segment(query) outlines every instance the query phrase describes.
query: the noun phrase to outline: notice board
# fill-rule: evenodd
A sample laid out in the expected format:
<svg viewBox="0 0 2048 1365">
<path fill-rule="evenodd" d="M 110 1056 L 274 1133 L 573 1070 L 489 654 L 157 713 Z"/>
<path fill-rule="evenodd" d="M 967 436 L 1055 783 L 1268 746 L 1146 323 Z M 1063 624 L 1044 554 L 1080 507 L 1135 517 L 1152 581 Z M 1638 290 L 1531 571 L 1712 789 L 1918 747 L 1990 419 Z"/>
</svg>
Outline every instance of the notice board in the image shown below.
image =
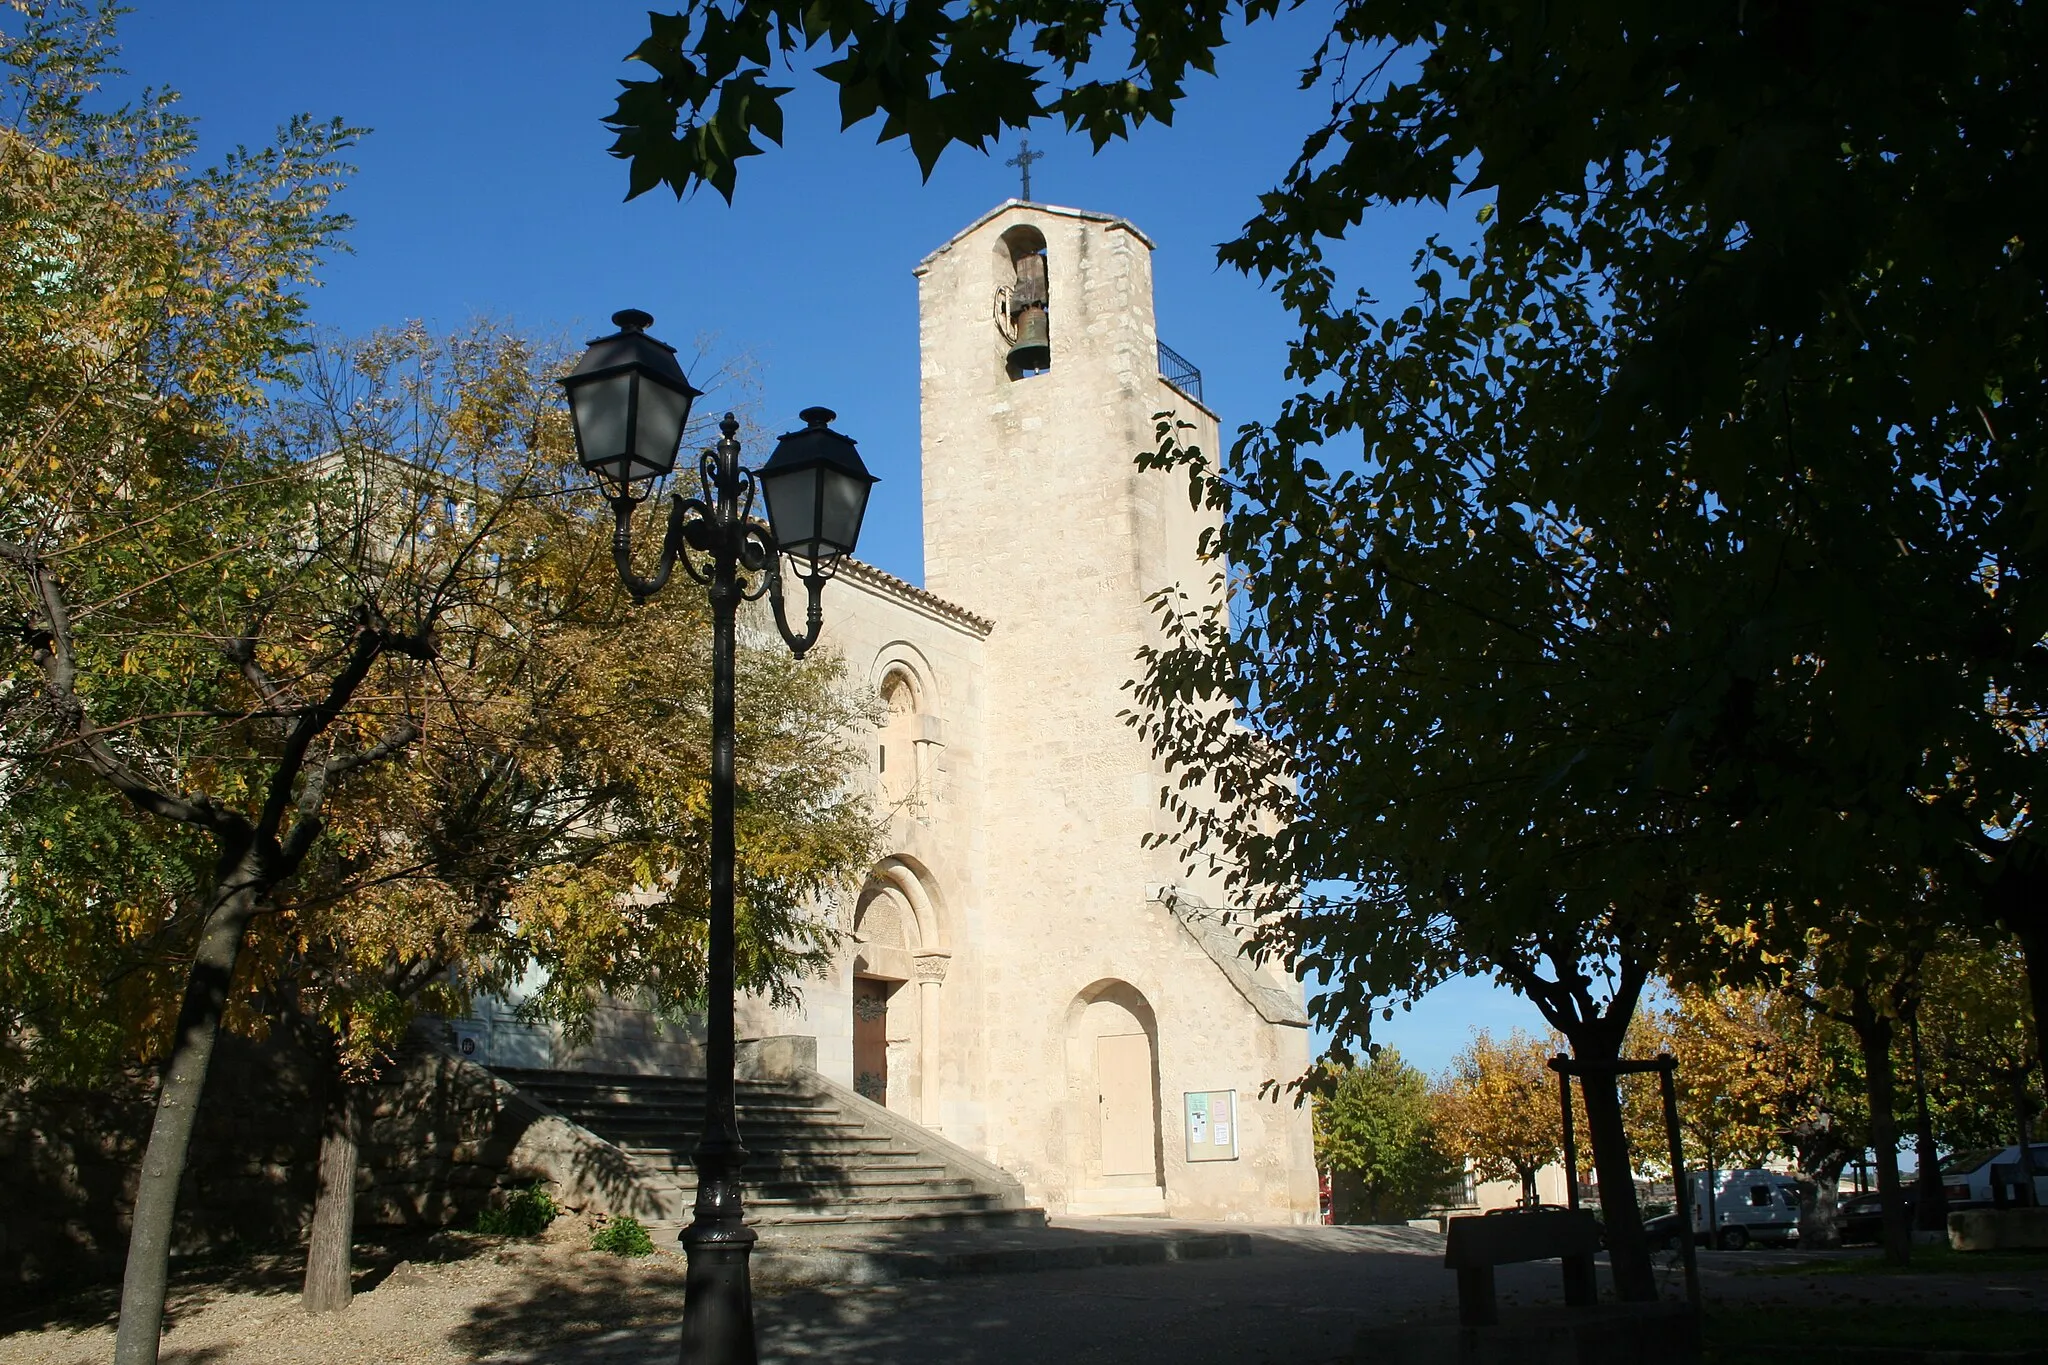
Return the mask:
<svg viewBox="0 0 2048 1365">
<path fill-rule="evenodd" d="M 1238 1130 L 1236 1108 L 1236 1092 L 1232 1090 L 1184 1092 L 1184 1134 L 1186 1142 L 1186 1159 L 1191 1162 L 1202 1161 L 1233 1160 L 1238 1156 Z"/>
</svg>

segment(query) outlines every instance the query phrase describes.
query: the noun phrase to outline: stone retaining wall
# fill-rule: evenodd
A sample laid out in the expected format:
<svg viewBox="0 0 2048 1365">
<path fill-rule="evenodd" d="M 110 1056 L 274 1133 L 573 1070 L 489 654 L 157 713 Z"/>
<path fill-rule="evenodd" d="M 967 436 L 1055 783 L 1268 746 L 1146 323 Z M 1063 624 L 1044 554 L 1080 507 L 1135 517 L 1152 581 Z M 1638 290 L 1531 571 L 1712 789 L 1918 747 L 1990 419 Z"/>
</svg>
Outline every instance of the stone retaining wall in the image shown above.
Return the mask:
<svg viewBox="0 0 2048 1365">
<path fill-rule="evenodd" d="M 153 1112 L 155 1076 L 140 1069 L 93 1090 L 43 1086 L 0 1095 L 0 1300 L 120 1275 L 140 1159 Z M 316 1076 L 306 1056 L 281 1038 L 261 1043 L 224 1036 L 216 1052 L 179 1201 L 177 1254 L 298 1242 L 311 1216 L 319 1132 Z M 486 1072 L 417 1037 L 401 1053 L 376 1089 L 359 1175 L 358 1226 L 450 1226 L 471 1222 L 501 1182 L 548 1175 L 547 1163 L 514 1159 L 522 1139 L 541 1114 Z"/>
</svg>

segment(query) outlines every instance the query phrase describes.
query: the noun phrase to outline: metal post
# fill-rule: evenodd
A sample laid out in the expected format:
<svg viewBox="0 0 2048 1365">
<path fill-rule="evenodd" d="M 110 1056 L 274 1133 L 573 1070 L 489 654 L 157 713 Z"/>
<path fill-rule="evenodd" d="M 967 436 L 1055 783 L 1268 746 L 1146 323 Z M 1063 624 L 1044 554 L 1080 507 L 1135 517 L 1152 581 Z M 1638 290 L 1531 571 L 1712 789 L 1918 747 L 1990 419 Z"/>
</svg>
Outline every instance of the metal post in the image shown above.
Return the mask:
<svg viewBox="0 0 2048 1365">
<path fill-rule="evenodd" d="M 1688 1300 L 1696 1312 L 1702 1304 L 1697 1262 L 1697 1253 L 1692 1225 L 1690 1188 L 1684 1162 L 1680 1122 L 1675 1089 L 1676 1060 L 1667 1054 L 1658 1058 L 1661 1095 L 1670 1151 L 1674 1190 L 1674 1204 L 1679 1226 Z"/>
<path fill-rule="evenodd" d="M 750 1283 L 750 1254 L 757 1236 L 744 1222 L 740 1176 L 747 1154 L 738 1132 L 735 1097 L 734 994 L 735 977 L 734 898 L 735 831 L 734 826 L 735 642 L 742 505 L 736 425 L 729 419 L 716 452 L 715 503 L 711 510 L 716 532 L 710 595 L 714 627 L 712 719 L 711 866 L 707 1018 L 705 1131 L 691 1158 L 699 1177 L 692 1222 L 682 1235 L 688 1260 L 681 1351 L 681 1365 L 755 1365 L 757 1358 Z"/>
<path fill-rule="evenodd" d="M 1570 1088 L 1569 1057 L 1560 1053 L 1550 1064 L 1558 1072 L 1562 1115 L 1562 1138 L 1567 1204 L 1568 1208 L 1576 1209 L 1580 1206 L 1576 1166 L 1577 1156 Z"/>
</svg>

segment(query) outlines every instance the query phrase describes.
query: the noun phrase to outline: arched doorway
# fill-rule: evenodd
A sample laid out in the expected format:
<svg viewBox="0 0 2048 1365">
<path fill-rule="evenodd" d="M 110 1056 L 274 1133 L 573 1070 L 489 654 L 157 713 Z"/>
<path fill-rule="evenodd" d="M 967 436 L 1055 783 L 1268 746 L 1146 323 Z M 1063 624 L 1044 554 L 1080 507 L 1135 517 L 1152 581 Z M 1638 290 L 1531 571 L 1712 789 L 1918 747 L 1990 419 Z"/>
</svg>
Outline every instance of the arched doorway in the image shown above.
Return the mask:
<svg viewBox="0 0 2048 1365">
<path fill-rule="evenodd" d="M 902 983 L 862 973 L 857 966 L 853 994 L 853 1049 L 855 1090 L 865 1097 L 886 1106 L 889 1100 L 889 1081 L 887 1019 L 889 998 Z"/>
<path fill-rule="evenodd" d="M 1067 1041 L 1070 1129 L 1076 1136 L 1069 1202 L 1072 1208 L 1106 1212 L 1152 1211 L 1161 1205 L 1163 1184 L 1156 1015 L 1142 994 L 1127 982 L 1104 979 L 1078 993 L 1068 1012 Z"/>
<path fill-rule="evenodd" d="M 899 854 L 883 860 L 867 878 L 856 906 L 853 927 L 852 1034 L 855 1089 L 866 1097 L 930 1127 L 940 1127 L 940 997 L 948 963 L 934 901 L 920 867 Z"/>
</svg>

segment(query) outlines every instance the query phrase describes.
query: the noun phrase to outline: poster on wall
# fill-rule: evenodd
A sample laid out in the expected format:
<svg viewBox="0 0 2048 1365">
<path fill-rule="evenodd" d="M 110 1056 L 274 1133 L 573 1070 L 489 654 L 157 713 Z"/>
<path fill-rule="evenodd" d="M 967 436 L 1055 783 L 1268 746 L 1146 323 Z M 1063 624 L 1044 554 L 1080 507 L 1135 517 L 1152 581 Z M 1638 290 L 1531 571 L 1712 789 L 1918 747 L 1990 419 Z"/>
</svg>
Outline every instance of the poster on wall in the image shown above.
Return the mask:
<svg viewBox="0 0 2048 1365">
<path fill-rule="evenodd" d="M 1238 1155 L 1236 1141 L 1235 1090 L 1184 1092 L 1186 1159 L 1191 1162 L 1202 1161 L 1235 1160 Z"/>
</svg>

